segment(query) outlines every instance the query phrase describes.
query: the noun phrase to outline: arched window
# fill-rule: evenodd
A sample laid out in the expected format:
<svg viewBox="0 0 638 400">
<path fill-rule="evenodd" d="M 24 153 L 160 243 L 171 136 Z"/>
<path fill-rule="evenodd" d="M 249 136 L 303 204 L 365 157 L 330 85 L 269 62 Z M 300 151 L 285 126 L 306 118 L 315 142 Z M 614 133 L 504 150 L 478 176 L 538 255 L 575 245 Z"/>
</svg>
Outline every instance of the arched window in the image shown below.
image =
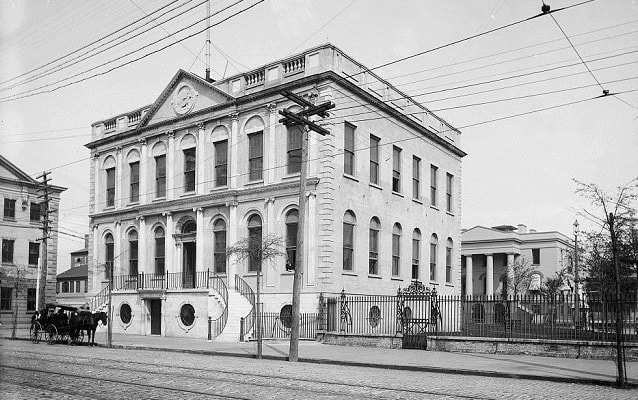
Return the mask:
<svg viewBox="0 0 638 400">
<path fill-rule="evenodd" d="M 298 222 L 298 210 L 290 210 L 286 215 L 285 219 L 286 231 L 286 270 L 294 270 L 296 263 L 296 248 L 297 244 Z"/>
<path fill-rule="evenodd" d="M 105 247 L 105 278 L 109 280 L 111 276 L 111 272 L 113 268 L 114 256 L 114 242 L 112 234 L 108 233 L 104 237 Z"/>
<path fill-rule="evenodd" d="M 155 241 L 155 275 L 163 275 L 165 271 L 165 233 L 162 227 L 156 228 L 154 233 Z"/>
<path fill-rule="evenodd" d="M 421 234 L 419 228 L 413 230 L 412 247 L 412 279 L 417 280 L 419 279 L 420 253 L 420 248 Z"/>
<path fill-rule="evenodd" d="M 356 217 L 352 211 L 349 210 L 344 213 L 343 228 L 343 270 L 349 271 L 353 270 L 354 242 L 354 229 L 356 222 Z"/>
<path fill-rule="evenodd" d="M 452 283 L 452 262 L 453 246 L 453 242 L 451 238 L 448 238 L 446 244 L 446 283 Z"/>
<path fill-rule="evenodd" d="M 128 237 L 129 245 L 129 275 L 134 276 L 138 276 L 138 233 L 134 230 L 129 233 Z"/>
<path fill-rule="evenodd" d="M 248 223 L 249 249 L 250 252 L 248 272 L 255 272 L 260 271 L 261 260 L 260 258 L 262 242 L 262 221 L 259 215 L 254 215 L 249 218 Z"/>
<path fill-rule="evenodd" d="M 214 235 L 214 264 L 215 273 L 222 274 L 226 274 L 226 224 L 224 220 L 220 218 L 215 222 L 213 227 Z"/>
<path fill-rule="evenodd" d="M 401 225 L 399 223 L 395 223 L 393 227 L 392 242 L 392 276 L 400 276 L 400 246 L 402 231 Z"/>
<path fill-rule="evenodd" d="M 190 220 L 186 222 L 185 222 L 182 228 L 182 233 L 186 234 L 187 233 L 197 232 L 196 231 L 196 225 L 195 221 L 191 220 Z"/>
<path fill-rule="evenodd" d="M 379 241 L 379 233 L 381 226 L 378 218 L 374 217 L 370 220 L 369 237 L 369 274 L 374 275 L 378 275 L 379 273 L 378 265 Z"/>
<path fill-rule="evenodd" d="M 432 234 L 430 244 L 430 281 L 436 281 L 437 277 L 437 260 L 438 242 L 438 238 L 436 234 Z"/>
</svg>

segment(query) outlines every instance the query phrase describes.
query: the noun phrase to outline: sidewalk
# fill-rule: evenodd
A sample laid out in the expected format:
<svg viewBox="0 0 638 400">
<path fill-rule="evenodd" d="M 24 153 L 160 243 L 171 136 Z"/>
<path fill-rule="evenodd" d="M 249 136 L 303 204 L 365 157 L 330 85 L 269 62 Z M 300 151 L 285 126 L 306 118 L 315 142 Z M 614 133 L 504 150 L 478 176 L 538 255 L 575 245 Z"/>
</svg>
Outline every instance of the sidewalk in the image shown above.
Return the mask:
<svg viewBox="0 0 638 400">
<path fill-rule="evenodd" d="M 524 379 L 536 379 L 560 382 L 605 385 L 615 385 L 616 366 L 614 360 L 593 360 L 517 355 L 507 355 L 441 352 L 433 351 L 326 345 L 312 341 L 301 341 L 299 347 L 299 358 L 300 362 L 432 372 L 461 374 Z M 256 342 L 240 343 L 222 343 L 197 339 L 113 334 L 113 344 L 114 348 L 147 350 L 172 351 L 225 356 L 248 357 L 256 357 Z M 263 356 L 267 359 L 285 360 L 288 354 L 289 343 L 285 341 L 264 341 Z M 627 362 L 627 377 L 630 384 L 638 386 L 638 362 Z M 106 329 L 99 329 L 96 333 L 96 341 L 101 347 L 106 345 Z M 21 339 L 28 339 L 28 331 L 19 330 L 17 336 Z M 3 329 L 0 333 L 1 337 L 8 338 L 10 333 Z"/>
</svg>

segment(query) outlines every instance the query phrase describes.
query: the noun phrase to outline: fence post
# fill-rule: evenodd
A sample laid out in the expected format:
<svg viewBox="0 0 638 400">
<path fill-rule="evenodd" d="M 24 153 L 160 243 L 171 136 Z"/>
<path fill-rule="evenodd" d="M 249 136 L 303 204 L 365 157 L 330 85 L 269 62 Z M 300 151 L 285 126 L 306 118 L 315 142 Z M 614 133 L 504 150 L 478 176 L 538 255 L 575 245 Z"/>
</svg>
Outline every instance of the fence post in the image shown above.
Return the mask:
<svg viewBox="0 0 638 400">
<path fill-rule="evenodd" d="M 212 317 L 210 316 L 208 316 L 208 341 L 212 341 Z"/>
<path fill-rule="evenodd" d="M 240 339 L 239 337 L 240 342 L 243 342 L 244 340 L 244 331 L 245 321 L 244 317 L 241 317 L 240 320 Z"/>
<path fill-rule="evenodd" d="M 318 315 L 319 323 L 319 329 L 321 330 L 325 330 L 324 320 L 325 308 L 326 307 L 325 300 L 323 293 L 321 292 L 319 296 L 319 311 Z"/>
</svg>

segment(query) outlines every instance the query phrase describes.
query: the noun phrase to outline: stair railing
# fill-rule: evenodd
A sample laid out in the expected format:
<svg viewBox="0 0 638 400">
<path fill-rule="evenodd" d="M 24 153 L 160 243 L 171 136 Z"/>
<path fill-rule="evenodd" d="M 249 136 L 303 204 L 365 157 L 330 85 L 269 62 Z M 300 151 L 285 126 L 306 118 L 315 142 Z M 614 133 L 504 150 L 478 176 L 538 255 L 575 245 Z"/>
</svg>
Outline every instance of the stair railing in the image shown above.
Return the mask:
<svg viewBox="0 0 638 400">
<path fill-rule="evenodd" d="M 251 305 L 251 309 L 249 313 L 244 317 L 245 324 L 243 333 L 246 334 L 251 331 L 255 323 L 255 294 L 253 290 L 248 283 L 244 280 L 238 275 L 235 275 L 235 290 L 245 297 Z"/>
</svg>

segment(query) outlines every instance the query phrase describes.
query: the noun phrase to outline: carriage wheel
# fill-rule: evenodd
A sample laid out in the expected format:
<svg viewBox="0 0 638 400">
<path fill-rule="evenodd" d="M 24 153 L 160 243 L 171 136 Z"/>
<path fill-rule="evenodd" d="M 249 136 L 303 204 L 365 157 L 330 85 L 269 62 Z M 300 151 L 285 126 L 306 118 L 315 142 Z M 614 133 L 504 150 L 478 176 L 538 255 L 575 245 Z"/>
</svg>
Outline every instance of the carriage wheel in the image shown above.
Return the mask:
<svg viewBox="0 0 638 400">
<path fill-rule="evenodd" d="M 30 331 L 30 338 L 32 342 L 32 343 L 36 344 L 40 342 L 42 333 L 42 329 L 40 324 L 38 321 L 34 321 L 31 326 Z"/>
<path fill-rule="evenodd" d="M 51 345 L 55 343 L 58 337 L 58 332 L 57 328 L 53 325 L 49 324 L 51 325 L 47 325 L 46 332 L 47 343 Z"/>
</svg>

